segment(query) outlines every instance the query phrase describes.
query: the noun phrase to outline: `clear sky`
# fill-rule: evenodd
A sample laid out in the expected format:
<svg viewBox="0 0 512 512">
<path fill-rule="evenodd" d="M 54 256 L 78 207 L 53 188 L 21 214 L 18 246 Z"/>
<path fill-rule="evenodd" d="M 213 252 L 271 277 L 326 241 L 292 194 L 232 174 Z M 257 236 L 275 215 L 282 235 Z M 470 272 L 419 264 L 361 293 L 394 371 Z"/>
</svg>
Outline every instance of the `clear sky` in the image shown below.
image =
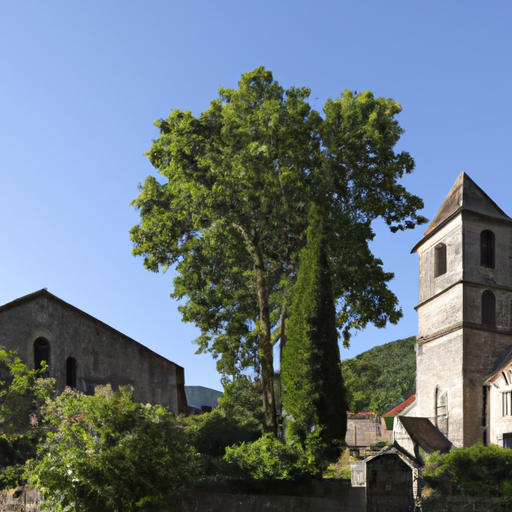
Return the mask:
<svg viewBox="0 0 512 512">
<path fill-rule="evenodd" d="M 512 130 L 512 4 L 510 0 L 451 2 L 436 0 L 318 0 L 312 3 L 301 0 L 137 0 L 116 1 L 0 0 L 0 305 L 43 288 L 185 367 L 186 384 L 221 388 L 211 355 L 195 355 L 195 327 L 182 323 L 176 302 L 170 299 L 173 273 L 153 274 L 144 269 L 142 259 L 132 257 L 128 230 L 138 222 L 138 214 L 128 203 L 137 196 L 137 183 L 155 171 L 143 154 L 159 134 L 152 121 L 166 117 L 174 107 L 198 114 L 207 108 L 220 86 L 235 87 L 241 73 L 264 65 L 284 87 L 305 86 L 312 88 L 311 103 L 319 110 L 327 98 L 336 98 L 344 89 L 372 91 L 375 95 L 395 98 L 404 108 L 398 119 L 405 132 L 398 149 L 409 151 L 416 161 L 416 171 L 403 182 L 426 202 L 423 214 L 431 220 L 461 171 L 465 171 L 511 216 L 512 168 L 510 161 Z M 341 349 L 342 360 L 375 346 L 417 333 L 418 261 L 410 252 L 426 227 L 393 235 L 378 225 L 373 251 L 396 276 L 390 286 L 399 298 L 405 316 L 398 325 L 379 330 L 370 328 L 354 336 L 349 350 Z"/>
</svg>

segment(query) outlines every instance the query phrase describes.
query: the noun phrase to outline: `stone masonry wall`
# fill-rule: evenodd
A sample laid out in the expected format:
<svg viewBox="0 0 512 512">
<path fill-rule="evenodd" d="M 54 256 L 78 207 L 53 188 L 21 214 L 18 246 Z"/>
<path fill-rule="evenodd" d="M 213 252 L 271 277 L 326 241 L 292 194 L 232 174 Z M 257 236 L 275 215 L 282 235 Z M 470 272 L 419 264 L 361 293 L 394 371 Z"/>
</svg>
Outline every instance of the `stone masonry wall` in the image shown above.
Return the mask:
<svg viewBox="0 0 512 512">
<path fill-rule="evenodd" d="M 462 446 L 463 440 L 463 339 L 461 330 L 417 346 L 417 379 L 416 383 L 417 395 L 417 405 L 415 409 L 415 416 L 429 418 L 436 425 L 436 398 L 446 394 L 448 409 L 447 425 L 448 429 L 447 436 L 456 446 Z"/>
<path fill-rule="evenodd" d="M 93 392 L 95 386 L 110 383 L 115 388 L 121 385 L 131 385 L 134 389 L 134 399 L 141 402 L 158 403 L 170 408 L 173 412 L 178 413 L 181 405 L 185 406 L 183 368 L 162 357 L 135 341 L 96 319 L 46 292 L 39 292 L 10 305 L 0 307 L 0 345 L 17 351 L 20 357 L 30 366 L 34 367 L 34 341 L 43 336 L 50 344 L 50 376 L 56 378 L 56 391 L 62 392 L 66 384 L 66 360 L 70 357 L 76 359 L 76 388 L 84 392 Z"/>
<path fill-rule="evenodd" d="M 352 488 L 349 482 L 340 482 L 340 485 L 336 485 L 336 492 L 323 496 L 310 496 L 300 497 L 296 496 L 207 493 L 196 492 L 178 500 L 172 510 L 174 512 L 280 512 L 365 512 L 365 487 Z M 0 491 L 0 512 L 40 512 L 40 504 L 35 490 L 31 488 L 24 492 L 6 491 Z M 161 512 L 170 512 L 163 509 Z"/>
</svg>

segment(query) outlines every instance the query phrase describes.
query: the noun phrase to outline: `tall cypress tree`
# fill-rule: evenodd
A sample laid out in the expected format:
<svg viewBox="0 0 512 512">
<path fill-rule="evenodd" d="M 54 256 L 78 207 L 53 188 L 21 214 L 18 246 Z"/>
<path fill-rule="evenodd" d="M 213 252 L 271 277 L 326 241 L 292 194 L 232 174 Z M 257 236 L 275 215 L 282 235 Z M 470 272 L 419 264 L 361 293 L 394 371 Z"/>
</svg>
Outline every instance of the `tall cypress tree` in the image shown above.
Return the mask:
<svg viewBox="0 0 512 512">
<path fill-rule="evenodd" d="M 283 387 L 283 408 L 288 416 L 287 427 L 287 435 L 299 441 L 304 446 L 309 435 L 319 429 L 321 438 L 327 455 L 335 456 L 346 432 L 346 407 L 345 392 L 341 371 L 335 306 L 331 283 L 331 275 L 325 249 L 321 218 L 317 205 L 312 205 L 310 212 L 310 222 L 307 234 L 307 246 L 300 252 L 300 264 L 286 328 L 286 344 L 284 348 L 281 368 Z"/>
</svg>

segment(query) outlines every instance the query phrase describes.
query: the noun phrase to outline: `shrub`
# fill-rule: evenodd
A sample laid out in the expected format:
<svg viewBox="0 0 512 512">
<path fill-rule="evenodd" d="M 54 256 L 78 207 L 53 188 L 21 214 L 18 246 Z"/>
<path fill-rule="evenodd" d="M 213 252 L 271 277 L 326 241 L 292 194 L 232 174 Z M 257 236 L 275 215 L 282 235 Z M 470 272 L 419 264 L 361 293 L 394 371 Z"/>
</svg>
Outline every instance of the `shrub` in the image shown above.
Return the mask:
<svg viewBox="0 0 512 512">
<path fill-rule="evenodd" d="M 435 453 L 428 457 L 426 466 L 423 475 L 428 484 L 441 495 L 497 496 L 506 497 L 512 497 L 512 450 L 501 448 L 495 445 L 484 446 L 481 442 L 467 448 L 455 449 L 445 455 Z"/>
<path fill-rule="evenodd" d="M 121 388 L 116 394 L 108 387 L 98 389 L 96 396 L 87 396 L 68 388 L 57 398 L 46 405 L 44 416 L 50 430 L 38 449 L 38 458 L 29 465 L 30 480 L 41 492 L 45 505 L 53 509 L 79 510 L 83 512 L 102 512 L 162 510 L 190 485 L 196 474 L 196 454 L 188 443 L 183 429 L 177 422 L 173 414 L 161 406 L 145 405 L 133 402 L 131 388 Z"/>
<path fill-rule="evenodd" d="M 290 446 L 282 443 L 271 434 L 267 434 L 252 443 L 243 443 L 238 446 L 226 448 L 225 460 L 231 464 L 235 465 L 240 472 L 238 475 L 253 479 L 286 480 L 297 478 L 297 464 L 300 457 L 300 453 Z"/>
<path fill-rule="evenodd" d="M 25 482 L 25 461 L 35 456 L 37 444 L 43 434 L 40 424 L 40 408 L 53 391 L 54 379 L 40 377 L 47 370 L 45 365 L 40 369 L 30 369 L 17 355 L 14 351 L 8 351 L 0 347 L 0 477 L 0 489 L 12 488 Z"/>
<path fill-rule="evenodd" d="M 261 386 L 246 376 L 240 375 L 230 382 L 224 381 L 224 394 L 219 400 L 219 405 L 212 412 L 202 415 L 189 417 L 182 420 L 191 443 L 200 455 L 201 473 L 206 477 L 213 477 L 217 480 L 230 476 L 230 469 L 226 462 L 223 458 L 227 447 L 244 442 L 248 443 L 257 440 L 261 435 L 262 410 L 261 397 Z"/>
<path fill-rule="evenodd" d="M 240 478 L 260 480 L 297 480 L 307 477 L 320 477 L 328 462 L 319 456 L 324 446 L 319 432 L 312 434 L 307 438 L 304 449 L 298 445 L 286 444 L 280 441 L 271 434 L 267 434 L 252 443 L 243 443 L 238 446 L 226 448 L 225 460 L 235 468 L 231 470 Z"/>
</svg>

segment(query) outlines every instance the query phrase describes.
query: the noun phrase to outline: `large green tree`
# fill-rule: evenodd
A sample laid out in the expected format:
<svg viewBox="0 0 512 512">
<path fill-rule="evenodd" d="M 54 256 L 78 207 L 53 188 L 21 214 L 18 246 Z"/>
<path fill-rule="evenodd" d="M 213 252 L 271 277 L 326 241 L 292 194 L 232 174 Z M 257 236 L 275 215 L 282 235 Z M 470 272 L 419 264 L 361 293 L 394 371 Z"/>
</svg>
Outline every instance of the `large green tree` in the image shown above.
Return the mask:
<svg viewBox="0 0 512 512">
<path fill-rule="evenodd" d="M 371 252 L 367 243 L 375 236 L 370 223 L 380 216 L 393 231 L 411 228 L 423 220 L 416 212 L 424 204 L 397 182 L 415 166 L 409 153 L 393 151 L 402 131 L 395 118 L 402 108 L 392 99 L 376 98 L 369 92 L 355 94 L 347 90 L 338 99 L 326 101 L 322 115 L 309 106 L 309 88 L 283 89 L 263 67 L 242 75 L 236 90 L 222 87 L 208 109 L 196 118 L 190 111 L 173 110 L 167 119 L 155 122 L 161 133 L 147 155 L 164 180 L 148 177 L 133 204 L 140 212 L 141 222 L 131 230 L 134 254 L 143 256 L 146 268 L 153 271 L 175 265 L 173 297 L 187 300 L 180 308 L 184 321 L 193 322 L 202 330 L 197 342 L 200 351 L 209 350 L 218 358 L 219 371 L 234 374 L 242 368 L 254 367 L 261 376 L 265 431 L 277 432 L 273 380 L 273 341 L 284 332 L 288 292 L 296 277 L 299 251 L 305 246 L 310 204 L 320 204 L 324 213 L 325 251 L 329 264 L 336 307 L 336 322 L 347 344 L 352 328 L 362 329 L 369 321 L 380 327 L 401 317 L 396 298 L 386 285 L 393 275 L 383 271 L 382 264 Z"/>
</svg>

